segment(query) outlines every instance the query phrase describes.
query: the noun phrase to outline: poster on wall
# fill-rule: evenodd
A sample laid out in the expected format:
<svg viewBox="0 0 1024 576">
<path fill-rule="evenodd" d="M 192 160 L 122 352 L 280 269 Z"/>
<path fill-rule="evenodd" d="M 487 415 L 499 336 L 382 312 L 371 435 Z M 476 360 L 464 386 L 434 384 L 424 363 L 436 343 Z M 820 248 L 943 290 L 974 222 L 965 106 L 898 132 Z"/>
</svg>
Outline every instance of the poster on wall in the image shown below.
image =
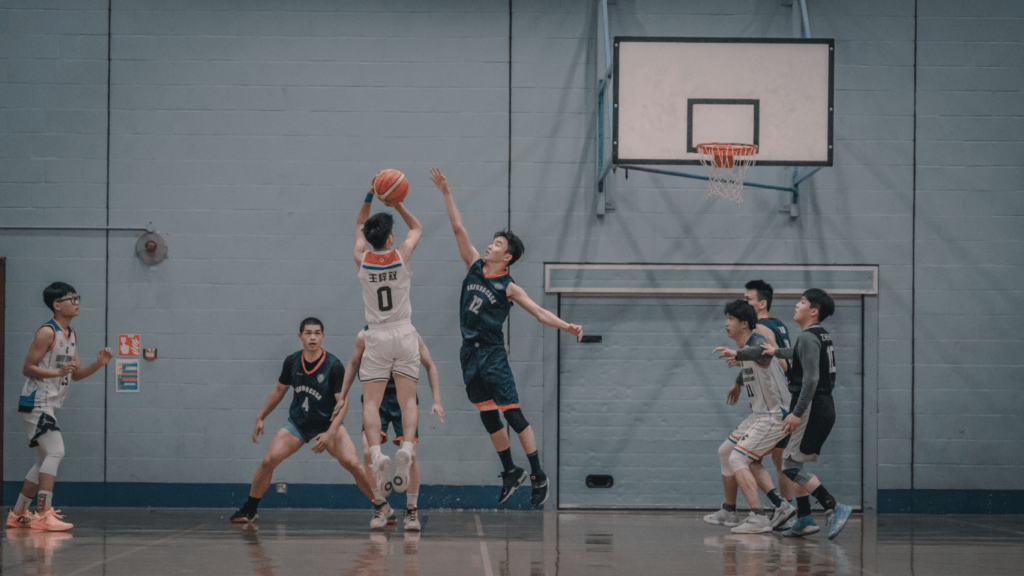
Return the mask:
<svg viewBox="0 0 1024 576">
<path fill-rule="evenodd" d="M 138 357 L 140 354 L 140 335 L 136 334 L 121 334 L 118 338 L 118 356 L 123 357 Z"/>
<path fill-rule="evenodd" d="M 140 362 L 137 358 L 133 360 L 121 359 L 116 360 L 116 392 L 139 392 L 139 366 Z"/>
</svg>

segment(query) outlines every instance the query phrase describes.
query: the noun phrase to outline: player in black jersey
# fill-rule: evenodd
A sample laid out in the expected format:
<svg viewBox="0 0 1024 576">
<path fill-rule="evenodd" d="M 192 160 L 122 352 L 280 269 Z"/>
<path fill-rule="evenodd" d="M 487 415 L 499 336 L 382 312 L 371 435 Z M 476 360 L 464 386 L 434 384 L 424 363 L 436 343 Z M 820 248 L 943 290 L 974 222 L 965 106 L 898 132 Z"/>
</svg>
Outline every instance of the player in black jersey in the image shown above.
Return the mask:
<svg viewBox="0 0 1024 576">
<path fill-rule="evenodd" d="M 797 484 L 798 521 L 782 534 L 789 536 L 802 536 L 817 532 L 818 528 L 811 514 L 809 496 L 813 495 L 826 510 L 828 537 L 833 538 L 843 529 L 851 511 L 851 506 L 838 503 L 815 476 L 802 470 L 804 462 L 815 462 L 835 422 L 835 410 L 832 395 L 836 377 L 834 348 L 830 335 L 819 323 L 833 314 L 835 307 L 833 299 L 823 290 L 811 288 L 805 292 L 795 308 L 794 319 L 803 329 L 794 348 L 777 348 L 767 343 L 762 345 L 767 354 L 792 361 L 789 386 L 792 397 L 791 408 L 783 423 L 784 431 L 791 434 L 784 456 L 784 474 Z"/>
<path fill-rule="evenodd" d="M 274 468 L 310 441 L 326 445 L 326 449 L 354 478 L 361 492 L 373 501 L 370 480 L 357 456 L 354 444 L 344 428 L 339 428 L 328 436 L 332 414 L 340 396 L 345 372 L 343 362 L 320 347 L 324 337 L 323 323 L 319 320 L 311 317 L 301 321 L 299 337 L 303 344 L 303 349 L 290 355 L 284 362 L 279 380 L 256 419 L 252 439 L 254 443 L 258 443 L 258 437 L 264 434 L 264 420 L 277 406 L 291 388 L 294 392 L 287 422 L 274 436 L 263 460 L 256 470 L 247 502 L 230 519 L 232 523 L 255 522 L 258 517 L 257 510 L 260 499 L 270 485 Z"/>
<path fill-rule="evenodd" d="M 463 338 L 460 359 L 468 398 L 480 410 L 481 418 L 503 465 L 503 485 L 498 501 L 503 504 L 525 480 L 528 474 L 512 462 L 509 436 L 502 423 L 499 412 L 518 435 L 531 466 L 532 506 L 540 507 L 548 499 L 548 480 L 541 467 L 534 434 L 521 409 L 504 342 L 502 326 L 514 302 L 542 323 L 566 331 L 581 340 L 582 326 L 567 323 L 531 300 L 524 290 L 514 283 L 507 269 L 523 254 L 524 248 L 520 239 L 509 231 L 499 231 L 482 258 L 471 243 L 445 178 L 437 168 L 431 168 L 431 179 L 442 193 L 448 214 L 467 273 L 462 286 L 460 313 L 460 327 Z"/>
</svg>

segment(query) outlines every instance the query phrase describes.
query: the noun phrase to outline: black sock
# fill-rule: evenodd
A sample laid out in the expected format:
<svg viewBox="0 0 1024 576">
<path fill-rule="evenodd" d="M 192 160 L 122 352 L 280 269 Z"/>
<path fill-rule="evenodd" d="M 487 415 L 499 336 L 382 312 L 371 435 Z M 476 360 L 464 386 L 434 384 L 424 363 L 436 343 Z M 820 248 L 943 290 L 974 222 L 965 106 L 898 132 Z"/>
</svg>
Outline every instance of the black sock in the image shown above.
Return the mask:
<svg viewBox="0 0 1024 576">
<path fill-rule="evenodd" d="M 503 466 L 505 472 L 511 471 L 515 466 L 512 459 L 511 453 L 511 449 L 509 448 L 505 450 L 497 452 Z"/>
<path fill-rule="evenodd" d="M 244 509 L 252 511 L 256 511 L 260 502 L 261 498 L 255 498 L 250 496 L 246 502 L 243 506 Z"/>
<path fill-rule="evenodd" d="M 730 512 L 736 512 L 736 506 L 735 504 L 731 504 L 723 503 L 722 507 L 725 511 Z"/>
<path fill-rule="evenodd" d="M 777 489 L 773 489 L 767 493 L 767 496 L 774 506 L 777 507 L 781 506 L 782 500 Z"/>
<path fill-rule="evenodd" d="M 821 505 L 827 510 L 835 510 L 837 503 L 833 496 L 821 484 L 819 487 L 812 492 L 812 494 Z"/>
<path fill-rule="evenodd" d="M 540 477 L 544 476 L 543 469 L 542 471 L 539 456 L 539 451 L 536 451 L 531 454 L 527 455 L 531 468 L 531 471 L 534 476 Z"/>
<path fill-rule="evenodd" d="M 809 496 L 798 497 L 799 496 L 796 498 L 798 510 L 798 517 L 802 518 L 811 515 L 811 507 L 809 499 Z"/>
<path fill-rule="evenodd" d="M 751 509 L 751 512 L 757 515 L 766 516 L 767 516 L 766 512 L 761 508 L 757 508 L 755 509 Z"/>
</svg>

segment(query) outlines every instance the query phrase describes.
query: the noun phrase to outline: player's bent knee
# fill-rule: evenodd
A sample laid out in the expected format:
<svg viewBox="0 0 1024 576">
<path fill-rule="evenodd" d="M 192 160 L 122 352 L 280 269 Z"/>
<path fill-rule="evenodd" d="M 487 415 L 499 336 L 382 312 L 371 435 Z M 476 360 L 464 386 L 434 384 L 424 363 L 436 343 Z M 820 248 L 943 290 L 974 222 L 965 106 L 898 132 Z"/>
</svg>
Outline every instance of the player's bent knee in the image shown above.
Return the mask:
<svg viewBox="0 0 1024 576">
<path fill-rule="evenodd" d="M 26 480 L 34 484 L 39 484 L 40 463 L 36 463 L 30 470 L 26 476 Z"/>
<path fill-rule="evenodd" d="M 783 464 L 783 474 L 792 481 L 802 486 L 806 484 L 813 476 L 813 475 L 802 470 L 803 463 L 787 458 Z"/>
<path fill-rule="evenodd" d="M 505 418 L 514 431 L 518 434 L 523 432 L 530 425 L 519 407 L 511 409 L 504 412 Z"/>
<path fill-rule="evenodd" d="M 734 446 L 728 439 L 719 447 L 718 451 L 721 467 L 722 476 L 733 476 L 732 468 L 729 462 L 730 455 L 734 453 L 733 446 Z"/>
<path fill-rule="evenodd" d="M 493 410 L 488 410 L 480 412 L 480 417 L 486 430 L 490 434 L 494 434 L 504 429 L 497 409 Z"/>
<path fill-rule="evenodd" d="M 729 463 L 731 468 L 734 473 L 741 469 L 748 469 L 750 464 L 750 459 L 746 456 L 734 450 L 729 458 Z"/>
</svg>

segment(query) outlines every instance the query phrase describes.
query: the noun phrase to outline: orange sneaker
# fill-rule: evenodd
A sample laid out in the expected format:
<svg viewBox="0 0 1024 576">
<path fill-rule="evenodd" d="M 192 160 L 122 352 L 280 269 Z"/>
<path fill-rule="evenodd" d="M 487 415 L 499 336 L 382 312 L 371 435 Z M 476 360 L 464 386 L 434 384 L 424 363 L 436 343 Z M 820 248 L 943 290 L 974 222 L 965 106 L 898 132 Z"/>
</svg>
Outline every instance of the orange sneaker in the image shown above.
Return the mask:
<svg viewBox="0 0 1024 576">
<path fill-rule="evenodd" d="M 9 513 L 6 522 L 6 526 L 10 528 L 28 528 L 31 522 L 35 520 L 36 516 L 32 512 L 25 510 L 20 513 L 17 512 L 12 509 Z"/>
<path fill-rule="evenodd" d="M 73 524 L 59 520 L 64 517 L 59 514 L 60 511 L 49 507 L 45 512 L 37 513 L 33 521 L 29 525 L 32 529 L 57 532 L 69 530 L 73 527 Z"/>
</svg>

